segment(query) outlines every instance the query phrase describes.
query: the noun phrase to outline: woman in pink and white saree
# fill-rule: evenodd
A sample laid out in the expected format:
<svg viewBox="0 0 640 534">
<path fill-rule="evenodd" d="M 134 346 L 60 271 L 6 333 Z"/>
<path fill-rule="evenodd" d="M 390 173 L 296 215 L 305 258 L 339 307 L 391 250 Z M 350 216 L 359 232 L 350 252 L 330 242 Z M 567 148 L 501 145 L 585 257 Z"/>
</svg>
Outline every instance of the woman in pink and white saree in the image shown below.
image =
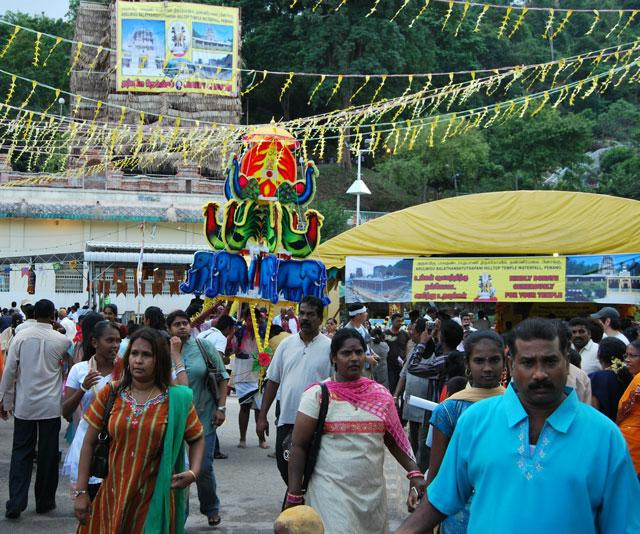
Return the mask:
<svg viewBox="0 0 640 534">
<path fill-rule="evenodd" d="M 306 503 L 320 513 L 327 534 L 368 532 L 384 534 L 388 532 L 386 495 L 383 468 L 385 446 L 407 472 L 409 483 L 408 507 L 413 508 L 425 490 L 425 480 L 416 463 L 408 440 L 399 420 L 391 394 L 384 386 L 362 376 L 365 361 L 366 345 L 359 333 L 352 329 L 341 329 L 332 338 L 331 358 L 335 371 L 335 380 L 325 381 L 329 395 L 328 407 L 313 472 L 306 482 L 309 486 L 305 495 L 303 489 L 306 462 L 315 455 L 312 449 L 321 406 L 322 388 L 317 383 L 306 390 L 302 397 L 293 433 L 289 470 L 289 484 L 285 507 Z"/>
</svg>

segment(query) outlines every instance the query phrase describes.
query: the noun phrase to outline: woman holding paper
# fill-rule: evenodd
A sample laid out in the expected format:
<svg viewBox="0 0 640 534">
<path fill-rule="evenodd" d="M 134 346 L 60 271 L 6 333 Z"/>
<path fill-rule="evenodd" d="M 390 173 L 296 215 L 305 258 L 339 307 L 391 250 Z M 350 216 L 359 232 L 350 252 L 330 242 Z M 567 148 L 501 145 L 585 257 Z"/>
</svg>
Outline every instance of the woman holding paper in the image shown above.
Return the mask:
<svg viewBox="0 0 640 534">
<path fill-rule="evenodd" d="M 458 420 L 464 411 L 474 403 L 494 396 L 503 394 L 505 390 L 500 384 L 500 380 L 504 366 L 504 344 L 502 338 L 491 330 L 472 332 L 464 341 L 466 372 L 468 383 L 465 389 L 454 394 L 440 404 L 433 412 L 430 422 L 433 427 L 433 439 L 427 481 L 427 487 L 437 474 Z M 464 510 L 447 518 L 441 525 L 441 533 L 446 534 L 466 533 L 469 516 L 469 502 Z"/>
</svg>

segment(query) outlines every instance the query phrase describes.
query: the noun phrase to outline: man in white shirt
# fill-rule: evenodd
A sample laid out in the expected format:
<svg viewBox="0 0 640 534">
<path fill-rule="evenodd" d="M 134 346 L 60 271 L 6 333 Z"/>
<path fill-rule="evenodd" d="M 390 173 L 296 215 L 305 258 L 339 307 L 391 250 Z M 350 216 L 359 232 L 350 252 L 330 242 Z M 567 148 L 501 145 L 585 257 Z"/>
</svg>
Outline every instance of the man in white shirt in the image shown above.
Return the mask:
<svg viewBox="0 0 640 534">
<path fill-rule="evenodd" d="M 63 335 L 53 330 L 52 325 L 54 318 L 55 306 L 50 300 L 42 299 L 34 305 L 34 314 L 38 324 L 17 333 L 11 343 L 0 387 L 0 417 L 6 420 L 9 414 L 4 405 L 4 398 L 16 380 L 13 444 L 9 477 L 9 500 L 6 504 L 6 518 L 17 519 L 27 506 L 30 481 L 37 441 L 38 458 L 35 489 L 36 513 L 44 514 L 55 508 L 55 496 L 58 483 L 59 439 L 61 409 L 62 363 L 71 342 Z"/>
<path fill-rule="evenodd" d="M 218 320 L 216 326 L 212 326 L 207 330 L 205 330 L 197 335 L 197 338 L 207 340 L 214 345 L 223 360 L 228 364 L 226 353 L 228 337 L 234 332 L 235 320 L 228 315 L 222 315 Z"/>
<path fill-rule="evenodd" d="M 292 432 L 302 394 L 309 385 L 327 378 L 331 375 L 330 351 L 331 339 L 319 332 L 323 317 L 323 302 L 316 297 L 308 296 L 301 301 L 299 309 L 300 332 L 285 339 L 278 346 L 266 374 L 267 382 L 257 423 L 257 431 L 269 433 L 267 415 L 277 393 L 280 392 L 280 414 L 277 421 L 276 448 L 276 457 L 279 471 L 286 484 L 288 479 L 288 463 L 284 458 L 283 440 Z"/>
<path fill-rule="evenodd" d="M 72 342 L 76 334 L 76 325 L 74 321 L 70 319 L 65 308 L 60 308 L 58 311 L 59 322 L 61 326 L 65 329 L 65 334 L 68 339 Z"/>
<path fill-rule="evenodd" d="M 464 341 L 469 334 L 478 330 L 472 326 L 472 313 L 464 313 L 461 317 L 461 325 L 463 329 L 463 339 L 460 343 L 456 348 L 459 352 L 464 352 Z"/>
<path fill-rule="evenodd" d="M 625 335 L 620 331 L 621 325 L 620 314 L 614 307 L 604 307 L 597 312 L 591 315 L 590 317 L 599 321 L 603 328 L 604 332 L 603 337 L 615 337 L 623 341 L 625 345 L 629 345 L 629 341 Z"/>
<path fill-rule="evenodd" d="M 272 324 L 279 326 L 286 330 L 285 325 L 288 325 L 287 308 L 281 308 L 280 310 L 280 314 L 277 316 L 272 320 Z"/>
<path fill-rule="evenodd" d="M 579 317 L 575 317 L 569 321 L 568 325 L 571 332 L 571 340 L 574 348 L 581 355 L 581 368 L 587 375 L 595 371 L 603 370 L 597 357 L 599 345 L 591 340 L 591 333 L 589 321 L 585 318 Z"/>
</svg>

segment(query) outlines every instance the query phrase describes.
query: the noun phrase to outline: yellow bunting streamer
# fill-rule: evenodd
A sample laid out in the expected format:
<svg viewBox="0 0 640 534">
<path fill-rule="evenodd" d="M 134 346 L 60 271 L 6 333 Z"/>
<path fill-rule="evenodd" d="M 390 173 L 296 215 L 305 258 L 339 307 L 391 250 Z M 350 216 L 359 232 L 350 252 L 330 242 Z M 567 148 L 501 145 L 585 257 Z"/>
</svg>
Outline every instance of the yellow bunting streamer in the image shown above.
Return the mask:
<svg viewBox="0 0 640 534">
<path fill-rule="evenodd" d="M 62 37 L 57 37 L 54 44 L 53 44 L 44 60 L 43 64 L 43 68 L 47 66 L 47 63 L 52 54 L 62 41 Z"/>
<path fill-rule="evenodd" d="M 629 16 L 626 23 L 623 28 L 622 28 L 618 34 L 619 38 L 629 27 L 635 19 L 639 11 L 640 10 L 634 10 Z"/>
<path fill-rule="evenodd" d="M 573 13 L 573 11 L 572 10 L 568 10 L 565 15 L 565 16 L 551 37 L 552 40 L 563 31 Z"/>
<path fill-rule="evenodd" d="M 548 13 L 547 21 L 546 22 L 544 32 L 542 36 L 542 38 L 546 40 L 551 36 L 551 32 L 553 28 L 554 17 L 555 13 L 554 9 L 550 9 Z"/>
<path fill-rule="evenodd" d="M 282 99 L 287 90 L 290 86 L 292 83 L 294 75 L 294 72 L 289 72 L 288 78 L 287 79 L 283 85 L 281 89 L 279 97 L 279 101 L 282 101 Z"/>
<path fill-rule="evenodd" d="M 428 146 L 432 149 L 435 145 L 434 139 L 435 137 L 435 133 L 437 125 L 437 121 L 433 120 L 431 123 L 429 135 L 428 140 Z"/>
<path fill-rule="evenodd" d="M 95 55 L 95 56 L 90 64 L 89 63 L 88 70 L 90 72 L 94 70 L 101 54 L 103 50 L 103 46 L 99 46 Z"/>
<path fill-rule="evenodd" d="M 446 12 L 442 26 L 441 31 L 445 31 L 444 30 L 447 25 L 450 18 L 451 17 L 454 3 L 453 0 L 450 0 L 448 6 L 447 12 Z"/>
<path fill-rule="evenodd" d="M 474 33 L 478 33 L 480 30 L 480 26 L 483 19 L 490 7 L 488 4 L 485 4 L 482 10 L 478 16 L 474 29 Z"/>
<path fill-rule="evenodd" d="M 20 31 L 20 27 L 19 26 L 15 26 L 13 31 L 7 42 L 4 47 L 0 53 L 0 58 L 2 58 L 6 55 L 17 35 Z"/>
<path fill-rule="evenodd" d="M 34 46 L 34 54 L 33 58 L 32 65 L 37 67 L 39 62 L 40 52 L 41 39 L 42 35 L 41 32 L 37 32 L 35 41 Z"/>
<path fill-rule="evenodd" d="M 507 28 L 512 10 L 512 6 L 509 6 L 505 12 L 505 14 L 503 18 L 497 34 L 497 36 L 499 39 L 503 37 L 504 32 Z"/>
<path fill-rule="evenodd" d="M 327 102 L 328 103 L 338 91 L 341 85 L 343 79 L 343 75 L 339 74 L 336 82 L 334 86 Z"/>
<path fill-rule="evenodd" d="M 464 21 L 470 8 L 470 4 L 469 0 L 467 0 L 464 5 L 463 8 L 463 12 L 459 22 L 454 33 L 454 36 L 457 37 Z"/>
<path fill-rule="evenodd" d="M 390 20 L 391 22 L 395 21 L 395 20 L 398 16 L 405 8 L 411 0 L 404 0 L 404 1 L 396 12 Z"/>
<path fill-rule="evenodd" d="M 318 82 L 312 91 L 307 102 L 307 105 L 311 105 L 312 102 L 314 97 L 320 88 L 323 84 L 327 76 L 323 74 Z"/>
<path fill-rule="evenodd" d="M 409 23 L 409 28 L 412 28 L 417 20 L 422 17 L 428 7 L 430 3 L 430 0 L 424 0 L 424 4 L 420 10 L 412 20 L 410 24 Z"/>
<path fill-rule="evenodd" d="M 545 106 L 548 102 L 550 98 L 549 92 L 545 90 L 544 95 L 542 100 L 540 103 L 531 114 L 532 117 L 536 116 Z"/>
<path fill-rule="evenodd" d="M 591 35 L 596 27 L 600 21 L 600 14 L 598 10 L 594 10 L 593 12 L 594 14 L 594 18 L 592 23 L 589 29 L 585 34 L 585 36 L 587 35 Z"/>
<path fill-rule="evenodd" d="M 357 95 L 361 92 L 368 83 L 370 79 L 370 75 L 366 75 L 364 81 L 361 85 L 352 95 L 349 100 L 350 103 L 354 100 Z"/>
<path fill-rule="evenodd" d="M 369 17 L 376 11 L 377 7 L 380 2 L 380 0 L 375 0 L 375 1 L 370 10 L 366 15 L 365 17 Z"/>
<path fill-rule="evenodd" d="M 623 10 L 619 10 L 618 12 L 619 16 L 617 21 L 616 23 L 607 34 L 604 39 L 608 39 L 616 30 L 619 26 L 621 22 L 624 15 L 624 11 Z"/>
<path fill-rule="evenodd" d="M 529 10 L 529 8 L 525 7 L 524 7 L 521 12 L 518 18 L 517 18 L 513 28 L 509 34 L 507 38 L 511 39 L 521 26 L 523 22 L 525 17 Z"/>
<path fill-rule="evenodd" d="M 258 83 L 250 85 L 246 90 L 241 93 L 241 96 L 244 96 L 248 94 L 253 91 L 253 90 L 264 82 L 267 76 L 267 70 L 263 70 L 262 73 L 262 78 Z"/>
<path fill-rule="evenodd" d="M 387 77 L 387 75 L 383 75 L 381 78 L 381 81 L 374 94 L 371 101 L 372 104 L 375 103 L 376 99 L 380 93 L 382 89 L 385 84 Z"/>
<path fill-rule="evenodd" d="M 73 59 L 71 64 L 66 74 L 70 74 L 74 69 L 79 59 L 82 50 L 83 44 L 82 42 L 78 42 L 76 45 L 76 52 Z"/>
</svg>

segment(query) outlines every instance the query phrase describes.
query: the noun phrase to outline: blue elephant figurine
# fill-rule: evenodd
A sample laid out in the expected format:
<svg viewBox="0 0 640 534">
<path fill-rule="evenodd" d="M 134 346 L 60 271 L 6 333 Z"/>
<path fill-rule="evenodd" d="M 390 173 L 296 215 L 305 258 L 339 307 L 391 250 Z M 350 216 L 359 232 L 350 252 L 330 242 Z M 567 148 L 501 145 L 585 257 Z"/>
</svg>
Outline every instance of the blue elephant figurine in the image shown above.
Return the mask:
<svg viewBox="0 0 640 534">
<path fill-rule="evenodd" d="M 240 292 L 244 293 L 248 290 L 249 284 L 247 263 L 241 255 L 227 252 L 226 250 L 215 253 L 215 257 L 212 262 L 211 271 L 210 285 L 205 291 L 205 295 L 209 298 L 213 298 L 219 295 L 234 296 Z"/>
<path fill-rule="evenodd" d="M 330 303 L 330 299 L 326 298 L 325 292 L 327 281 L 327 275 L 326 268 L 322 262 L 314 260 L 281 260 L 277 270 L 277 284 L 278 292 L 281 293 L 284 299 L 295 302 L 300 302 L 304 296 L 313 296 L 321 299 L 325 306 Z"/>
<path fill-rule="evenodd" d="M 261 261 L 259 283 L 259 292 L 262 299 L 269 300 L 275 305 L 279 299 L 278 290 L 278 273 L 279 267 L 282 261 L 275 256 L 270 255 L 265 257 Z"/>
<path fill-rule="evenodd" d="M 206 292 L 210 285 L 212 265 L 215 257 L 215 253 L 211 251 L 199 251 L 194 254 L 193 264 L 187 272 L 187 280 L 179 285 L 180 291 L 184 293 L 192 293 L 198 296 Z"/>
</svg>

